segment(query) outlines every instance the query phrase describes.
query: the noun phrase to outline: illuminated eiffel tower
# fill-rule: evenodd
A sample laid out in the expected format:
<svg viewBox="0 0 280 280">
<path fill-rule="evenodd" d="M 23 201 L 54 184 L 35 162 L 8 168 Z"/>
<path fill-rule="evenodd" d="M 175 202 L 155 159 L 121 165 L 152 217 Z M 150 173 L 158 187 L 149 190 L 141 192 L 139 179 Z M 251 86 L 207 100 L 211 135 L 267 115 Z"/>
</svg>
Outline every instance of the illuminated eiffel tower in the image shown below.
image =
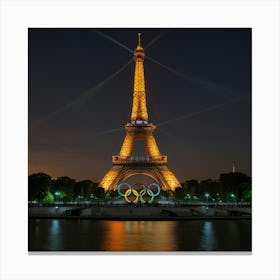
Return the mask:
<svg viewBox="0 0 280 280">
<path fill-rule="evenodd" d="M 171 172 L 167 166 L 167 155 L 161 155 L 155 139 L 153 135 L 156 126 L 149 122 L 146 104 L 146 98 L 144 72 L 144 50 L 141 45 L 140 36 L 140 32 L 138 35 L 138 45 L 135 50 L 134 55 L 135 63 L 134 89 L 132 110 L 131 117 L 131 121 L 125 125 L 126 135 L 122 146 L 119 155 L 112 157 L 112 167 L 102 180 L 100 186 L 104 188 L 105 191 L 116 190 L 119 184 L 132 176 L 138 174 L 143 174 L 152 177 L 161 187 L 165 191 L 169 190 L 174 191 L 176 188 L 181 186 L 175 175 Z M 146 150 L 146 156 L 136 157 L 132 156 L 136 141 L 144 141 Z"/>
</svg>

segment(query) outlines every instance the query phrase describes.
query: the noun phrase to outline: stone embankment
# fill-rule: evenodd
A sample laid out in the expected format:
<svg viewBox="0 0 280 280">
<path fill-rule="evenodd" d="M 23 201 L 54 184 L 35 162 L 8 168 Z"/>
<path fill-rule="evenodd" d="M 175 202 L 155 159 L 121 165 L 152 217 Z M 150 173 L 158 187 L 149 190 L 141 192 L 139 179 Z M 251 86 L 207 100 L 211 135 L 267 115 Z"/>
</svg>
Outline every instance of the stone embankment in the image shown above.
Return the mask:
<svg viewBox="0 0 280 280">
<path fill-rule="evenodd" d="M 37 206 L 35 207 L 29 206 L 28 211 L 29 218 L 79 218 L 102 219 L 139 219 L 172 220 L 195 219 L 203 219 L 207 218 L 218 219 L 251 219 L 251 207 L 227 207 L 187 206 L 177 206 L 175 207 L 147 205 L 133 205 L 111 206 L 101 206 L 83 205 L 81 206 Z"/>
</svg>

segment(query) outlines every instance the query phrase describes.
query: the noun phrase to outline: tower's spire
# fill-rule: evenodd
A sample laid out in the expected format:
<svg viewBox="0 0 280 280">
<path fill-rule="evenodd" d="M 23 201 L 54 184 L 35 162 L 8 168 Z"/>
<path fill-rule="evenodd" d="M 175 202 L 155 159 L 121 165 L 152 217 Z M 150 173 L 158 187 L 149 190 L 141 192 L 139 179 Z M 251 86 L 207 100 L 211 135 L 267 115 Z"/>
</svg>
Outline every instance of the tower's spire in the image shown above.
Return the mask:
<svg viewBox="0 0 280 280">
<path fill-rule="evenodd" d="M 142 46 L 141 45 L 141 33 L 138 33 L 138 44 L 134 52 L 135 66 L 134 84 L 133 101 L 131 117 L 131 121 L 135 122 L 135 121 L 139 120 L 140 121 L 148 121 L 148 116 L 146 104 L 145 80 L 144 77 L 144 67 L 143 63 L 144 59 L 144 50 Z"/>
<path fill-rule="evenodd" d="M 141 44 L 141 33 L 138 33 L 138 45 L 140 48 Z"/>
</svg>

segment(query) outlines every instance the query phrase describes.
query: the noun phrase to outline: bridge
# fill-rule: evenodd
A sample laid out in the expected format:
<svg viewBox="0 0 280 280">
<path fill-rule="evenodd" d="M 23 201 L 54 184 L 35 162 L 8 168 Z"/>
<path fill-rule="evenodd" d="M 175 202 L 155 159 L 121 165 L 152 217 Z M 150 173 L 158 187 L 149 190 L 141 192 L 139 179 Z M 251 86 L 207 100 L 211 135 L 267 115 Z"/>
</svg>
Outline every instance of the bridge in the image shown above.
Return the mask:
<svg viewBox="0 0 280 280">
<path fill-rule="evenodd" d="M 40 218 L 48 217 L 50 218 L 61 217 L 59 218 L 68 217 L 95 218 L 102 218 L 106 219 L 115 218 L 153 218 L 175 217 L 182 218 L 201 217 L 199 218 L 220 217 L 244 217 L 251 218 L 251 208 L 247 205 L 238 207 L 230 205 L 222 206 L 202 204 L 182 205 L 169 205 L 147 204 L 138 205 L 126 204 L 116 205 L 101 203 L 96 204 L 82 203 L 78 204 L 72 203 L 73 204 L 67 203 L 68 204 L 52 205 L 39 205 L 35 206 L 30 205 L 28 210 L 29 212 L 29 217 Z"/>
</svg>

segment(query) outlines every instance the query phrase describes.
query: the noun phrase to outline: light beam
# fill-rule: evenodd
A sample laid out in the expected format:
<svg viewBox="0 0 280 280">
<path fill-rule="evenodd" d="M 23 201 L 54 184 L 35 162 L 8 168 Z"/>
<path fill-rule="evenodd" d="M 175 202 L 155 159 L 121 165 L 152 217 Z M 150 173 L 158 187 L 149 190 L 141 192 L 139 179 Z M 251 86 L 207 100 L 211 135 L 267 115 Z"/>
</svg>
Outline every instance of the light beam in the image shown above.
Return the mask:
<svg viewBox="0 0 280 280">
<path fill-rule="evenodd" d="M 161 30 L 158 35 L 151 40 L 145 47 L 145 50 L 153 45 L 163 37 L 169 32 L 171 31 L 168 29 L 164 29 L 166 30 Z"/>
<path fill-rule="evenodd" d="M 68 110 L 74 106 L 83 102 L 84 102 L 90 98 L 103 86 L 110 81 L 126 68 L 133 60 L 134 59 L 130 59 L 128 62 L 112 74 L 103 80 L 103 81 L 87 90 L 77 98 L 69 102 L 55 111 L 42 118 L 30 125 L 31 129 L 39 126 L 50 119 Z"/>
<path fill-rule="evenodd" d="M 216 83 L 204 80 L 200 78 L 187 74 L 183 73 L 160 62 L 156 60 L 149 56 L 145 55 L 145 57 L 154 63 L 162 67 L 177 76 L 193 84 L 197 84 L 202 87 L 209 91 L 209 90 L 214 94 L 220 97 L 227 98 L 228 94 L 232 96 L 236 95 L 236 91 L 232 89 L 222 85 L 220 85 Z M 134 53 L 134 51 L 112 37 L 100 31 L 91 29 L 91 31 L 95 32 L 97 34 L 123 48 L 131 53 Z M 146 48 L 151 46 L 152 45 L 167 33 L 170 30 L 165 30 L 160 33 L 151 41 L 147 44 Z"/>
<path fill-rule="evenodd" d="M 95 29 L 89 29 L 92 31 L 96 33 L 102 37 L 107 39 L 117 45 L 128 51 L 133 54 L 134 52 L 134 51 L 123 44 L 117 40 L 110 36 L 102 32 Z"/>
<path fill-rule="evenodd" d="M 197 84 L 202 87 L 209 91 L 209 90 L 216 95 L 225 98 L 229 96 L 226 94 L 232 95 L 236 95 L 236 91 L 222 85 L 220 85 L 216 83 L 200 79 L 200 78 L 192 76 L 193 75 L 186 74 L 176 70 L 156 60 L 149 56 L 146 56 L 147 59 L 167 70 L 173 74 L 193 84 Z"/>
<path fill-rule="evenodd" d="M 244 96 L 239 96 L 238 98 L 232 99 L 226 102 L 221 103 L 210 106 L 198 111 L 185 115 L 184 115 L 180 117 L 165 121 L 159 123 L 157 126 L 158 127 L 179 121 L 191 118 L 198 115 L 211 111 L 212 111 L 230 104 L 238 102 L 246 98 L 249 98 L 249 96 L 245 95 L 247 96 L 242 95 Z"/>
</svg>

